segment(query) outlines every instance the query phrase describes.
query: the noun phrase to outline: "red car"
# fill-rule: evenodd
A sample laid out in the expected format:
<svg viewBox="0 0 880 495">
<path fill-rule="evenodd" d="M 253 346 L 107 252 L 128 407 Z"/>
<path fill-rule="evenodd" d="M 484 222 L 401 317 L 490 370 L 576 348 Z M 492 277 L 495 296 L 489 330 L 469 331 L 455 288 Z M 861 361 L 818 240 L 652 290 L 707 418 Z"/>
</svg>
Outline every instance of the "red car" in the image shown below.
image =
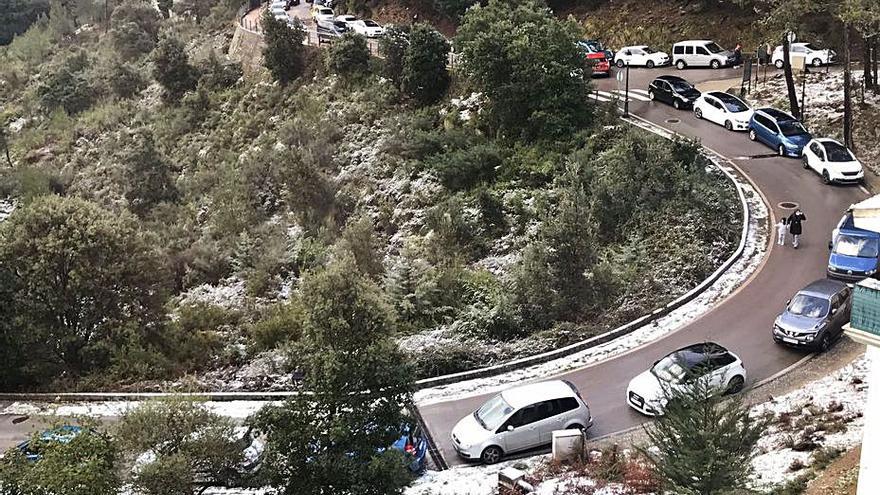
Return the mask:
<svg viewBox="0 0 880 495">
<path fill-rule="evenodd" d="M 585 55 L 588 62 L 592 69 L 592 76 L 598 75 L 610 76 L 611 64 L 605 54 L 601 52 L 596 52 L 594 53 L 586 53 Z"/>
</svg>

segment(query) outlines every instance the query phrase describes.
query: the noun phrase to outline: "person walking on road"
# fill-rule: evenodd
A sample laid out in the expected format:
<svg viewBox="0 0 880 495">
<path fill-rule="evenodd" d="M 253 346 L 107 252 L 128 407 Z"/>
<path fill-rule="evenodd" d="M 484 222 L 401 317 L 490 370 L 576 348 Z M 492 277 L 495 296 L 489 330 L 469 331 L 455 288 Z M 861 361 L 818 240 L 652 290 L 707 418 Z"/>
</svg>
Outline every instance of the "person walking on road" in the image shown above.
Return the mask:
<svg viewBox="0 0 880 495">
<path fill-rule="evenodd" d="M 777 233 L 777 245 L 784 246 L 785 242 L 785 238 L 787 229 L 787 217 L 783 216 L 776 225 Z"/>
<path fill-rule="evenodd" d="M 733 51 L 734 58 L 733 65 L 735 67 L 739 67 L 742 63 L 742 48 L 741 44 L 737 43 Z"/>
<path fill-rule="evenodd" d="M 758 67 L 763 66 L 768 64 L 769 55 L 768 50 L 768 45 L 765 43 L 761 43 L 758 47 L 757 51 Z"/>
<path fill-rule="evenodd" d="M 806 217 L 798 207 L 793 214 L 788 217 L 787 222 L 789 227 L 789 231 L 792 235 L 792 244 L 795 249 L 798 249 L 799 243 L 799 239 L 802 234 L 802 222 L 807 221 Z"/>
</svg>

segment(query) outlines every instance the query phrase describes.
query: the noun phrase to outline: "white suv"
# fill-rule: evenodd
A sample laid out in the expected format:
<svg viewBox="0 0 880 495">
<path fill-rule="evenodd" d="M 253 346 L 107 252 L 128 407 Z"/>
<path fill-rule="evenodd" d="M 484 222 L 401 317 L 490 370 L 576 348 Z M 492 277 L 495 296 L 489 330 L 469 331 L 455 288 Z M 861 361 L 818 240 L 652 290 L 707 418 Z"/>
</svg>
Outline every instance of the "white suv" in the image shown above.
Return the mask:
<svg viewBox="0 0 880 495">
<path fill-rule="evenodd" d="M 790 59 L 800 58 L 804 60 L 804 65 L 808 64 L 817 67 L 832 64 L 836 55 L 835 51 L 828 49 L 820 49 L 809 43 L 792 43 L 790 49 Z M 783 46 L 777 46 L 772 55 L 772 62 L 777 68 L 782 69 L 784 64 Z"/>
<path fill-rule="evenodd" d="M 713 70 L 734 65 L 735 58 L 733 53 L 723 48 L 713 41 L 709 40 L 689 40 L 673 44 L 672 63 L 680 70 L 689 67 L 711 67 Z"/>
<path fill-rule="evenodd" d="M 573 384 L 563 380 L 554 380 L 525 385 L 509 389 L 491 398 L 476 411 L 460 420 L 453 429 L 451 435 L 454 449 L 464 459 L 478 459 L 487 464 L 497 463 L 506 454 L 530 449 L 551 443 L 553 430 L 586 429 L 594 424 L 589 409 Z"/>
</svg>

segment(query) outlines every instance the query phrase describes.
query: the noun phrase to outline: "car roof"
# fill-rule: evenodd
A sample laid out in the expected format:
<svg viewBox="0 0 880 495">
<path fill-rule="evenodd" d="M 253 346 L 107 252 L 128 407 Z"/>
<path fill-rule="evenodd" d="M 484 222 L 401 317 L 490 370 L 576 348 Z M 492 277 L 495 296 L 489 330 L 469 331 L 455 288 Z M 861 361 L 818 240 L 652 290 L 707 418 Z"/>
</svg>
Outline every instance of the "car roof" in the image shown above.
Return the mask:
<svg viewBox="0 0 880 495">
<path fill-rule="evenodd" d="M 778 109 L 768 107 L 759 109 L 758 111 L 763 113 L 777 121 L 782 121 L 797 120 L 794 116 Z"/>
<path fill-rule="evenodd" d="M 686 40 L 675 43 L 675 45 L 681 44 L 694 43 L 708 43 L 713 41 L 711 40 Z"/>
<path fill-rule="evenodd" d="M 516 409 L 530 405 L 541 400 L 555 399 L 569 397 L 576 397 L 575 391 L 564 380 L 551 380 L 519 386 L 503 391 L 501 395 L 508 404 Z"/>
<path fill-rule="evenodd" d="M 678 76 L 672 75 L 660 75 L 662 76 L 658 76 L 655 80 L 675 81 L 684 82 L 688 82 L 683 78 Z"/>
<path fill-rule="evenodd" d="M 839 281 L 828 279 L 820 279 L 809 284 L 797 293 L 802 294 L 828 298 L 839 292 L 845 288 L 846 284 Z"/>
<path fill-rule="evenodd" d="M 721 345 L 714 342 L 704 342 L 684 347 L 670 353 L 669 356 L 675 355 L 683 360 L 689 368 L 699 364 L 703 362 L 707 356 L 729 353 L 729 351 Z"/>
</svg>

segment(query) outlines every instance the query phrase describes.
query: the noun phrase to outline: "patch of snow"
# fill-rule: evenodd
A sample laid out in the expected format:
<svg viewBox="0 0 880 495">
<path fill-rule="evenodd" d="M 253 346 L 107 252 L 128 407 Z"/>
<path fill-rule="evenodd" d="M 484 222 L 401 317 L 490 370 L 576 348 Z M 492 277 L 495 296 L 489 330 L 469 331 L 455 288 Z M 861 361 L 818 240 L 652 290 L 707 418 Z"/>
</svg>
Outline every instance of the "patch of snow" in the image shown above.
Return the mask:
<svg viewBox="0 0 880 495">
<path fill-rule="evenodd" d="M 748 184 L 741 185 L 750 209 L 750 225 L 743 255 L 717 280 L 699 296 L 667 315 L 628 334 L 601 345 L 561 358 L 526 368 L 498 375 L 419 390 L 415 394 L 415 402 L 420 405 L 456 400 L 465 397 L 487 394 L 499 391 L 515 383 L 532 381 L 574 369 L 585 367 L 610 358 L 654 340 L 681 328 L 707 312 L 729 295 L 749 277 L 763 260 L 766 253 L 768 231 L 766 227 L 769 213 L 757 192 Z M 408 339 L 441 340 L 450 338 L 448 330 L 438 329 L 422 337 L 414 336 Z"/>
<path fill-rule="evenodd" d="M 0 200 L 0 222 L 4 221 L 7 218 L 12 214 L 16 206 L 13 200 L 8 199 Z"/>
<path fill-rule="evenodd" d="M 11 130 L 13 134 L 20 132 L 29 121 L 30 120 L 24 117 L 19 117 L 8 125 L 9 129 Z"/>
<path fill-rule="evenodd" d="M 108 401 L 106 402 L 80 402 L 58 403 L 36 402 L 14 402 L 0 411 L 0 415 L 20 416 L 24 415 L 37 416 L 110 418 L 118 418 L 144 403 L 140 401 Z M 280 405 L 281 401 L 207 401 L 203 403 L 206 409 L 218 415 L 239 420 L 244 420 L 268 405 Z"/>
<path fill-rule="evenodd" d="M 192 288 L 181 294 L 180 298 L 179 305 L 196 304 L 200 303 L 214 305 L 227 309 L 231 309 L 244 307 L 244 303 L 246 292 L 245 282 L 237 277 L 231 277 L 217 285 L 205 284 Z"/>
</svg>

